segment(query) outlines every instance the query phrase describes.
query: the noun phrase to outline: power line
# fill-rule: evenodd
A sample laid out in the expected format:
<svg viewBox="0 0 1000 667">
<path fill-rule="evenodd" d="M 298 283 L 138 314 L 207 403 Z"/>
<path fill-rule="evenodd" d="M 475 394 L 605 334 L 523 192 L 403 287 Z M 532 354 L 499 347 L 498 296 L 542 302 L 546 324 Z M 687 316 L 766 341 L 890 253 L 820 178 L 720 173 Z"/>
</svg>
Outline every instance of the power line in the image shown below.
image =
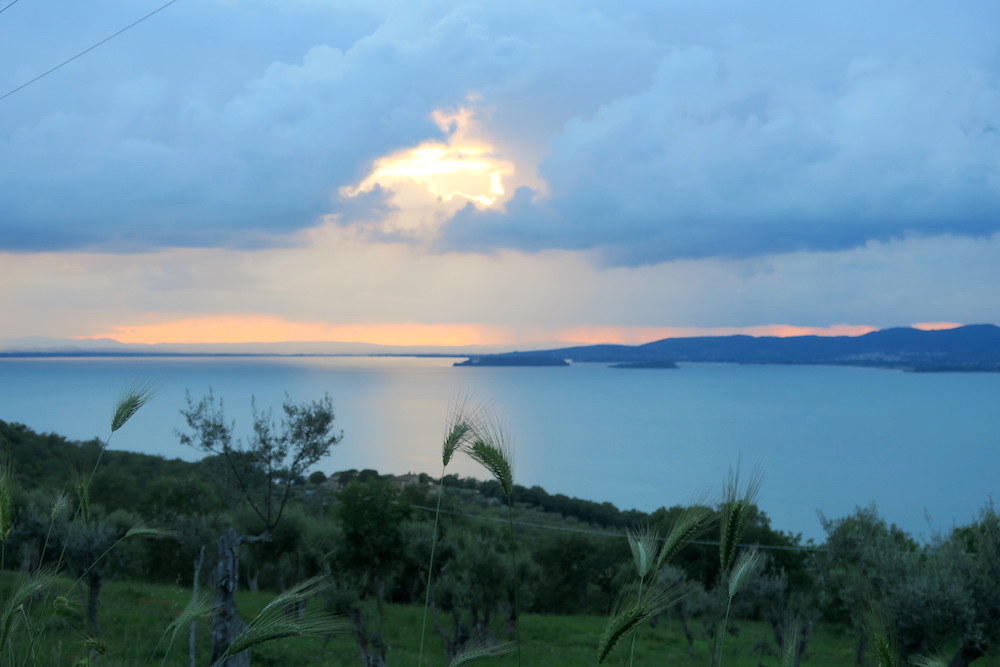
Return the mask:
<svg viewBox="0 0 1000 667">
<path fill-rule="evenodd" d="M 147 19 L 178 1 L 176 0 L 169 0 L 168 2 L 130 24 L 59 64 L 34 78 L 0 96 L 0 101 L 68 64 L 73 61 L 107 42 Z M 8 5 L 3 10 L 7 8 L 19 0 L 15 0 Z"/>
<path fill-rule="evenodd" d="M 2 13 L 8 9 L 10 7 L 17 2 L 19 1 L 17 0 L 12 0 L 11 2 L 2 8 L 0 8 L 0 13 Z"/>
<path fill-rule="evenodd" d="M 521 526 L 551 530 L 597 535 L 597 536 L 626 538 L 624 533 L 550 525 L 516 520 L 512 523 Z M 753 545 L 763 550 L 814 551 L 822 550 L 822 547 L 810 546 L 759 545 Z M 441 513 L 469 518 L 491 521 L 507 524 L 510 520 L 497 517 L 491 517 L 441 509 Z M 691 540 L 687 543 L 711 546 L 720 546 L 720 541 Z M 413 508 L 428 511 L 437 511 L 436 508 L 413 504 L 408 505 Z M 740 544 L 741 547 L 747 547 L 752 545 Z M 661 542 L 666 538 L 659 538 Z"/>
</svg>

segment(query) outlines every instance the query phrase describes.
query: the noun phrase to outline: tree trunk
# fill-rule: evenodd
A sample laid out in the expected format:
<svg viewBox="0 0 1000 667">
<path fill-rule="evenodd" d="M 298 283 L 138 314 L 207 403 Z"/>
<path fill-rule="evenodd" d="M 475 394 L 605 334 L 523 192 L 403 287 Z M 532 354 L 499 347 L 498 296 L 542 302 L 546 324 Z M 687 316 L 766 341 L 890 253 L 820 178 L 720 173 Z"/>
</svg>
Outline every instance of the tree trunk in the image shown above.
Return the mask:
<svg viewBox="0 0 1000 667">
<path fill-rule="evenodd" d="M 220 664 L 229 667 L 249 667 L 250 663 L 249 651 L 244 651 L 227 659 L 224 656 L 234 638 L 245 629 L 246 625 L 239 616 L 236 606 L 236 594 L 238 586 L 239 559 L 238 552 L 243 537 L 230 527 L 216 542 L 218 561 L 216 571 L 216 590 L 215 605 L 217 612 L 213 619 L 212 630 L 212 650 L 211 661 L 213 665 L 221 659 Z"/>
<path fill-rule="evenodd" d="M 864 657 L 867 647 L 867 635 L 862 631 L 859 635 L 859 640 L 857 646 L 855 658 L 855 666 L 860 667 L 863 663 Z"/>
<path fill-rule="evenodd" d="M 449 635 L 440 622 L 438 611 L 432 604 L 431 609 L 432 621 L 435 628 L 443 640 L 446 664 L 450 663 L 466 639 L 459 612 L 456 608 L 451 611 L 453 623 L 453 634 Z"/>
<path fill-rule="evenodd" d="M 88 575 L 88 579 L 89 589 L 88 593 L 87 616 L 89 631 L 93 637 L 99 636 L 99 628 L 97 616 L 98 610 L 98 599 L 102 583 L 102 575 L 99 569 L 95 567 L 91 569 Z"/>
<path fill-rule="evenodd" d="M 21 555 L 20 568 L 22 572 L 30 572 L 35 570 L 44 564 L 40 562 L 40 548 L 37 541 L 29 541 L 21 545 Z"/>
<path fill-rule="evenodd" d="M 979 658 L 984 656 L 986 652 L 986 648 L 978 643 L 964 642 L 949 663 L 949 667 L 967 667 L 970 663 Z"/>
<path fill-rule="evenodd" d="M 809 643 L 811 638 L 814 622 L 810 620 L 803 623 L 800 628 L 801 629 L 800 636 L 795 658 L 794 667 L 799 667 L 802 659 L 805 655 Z"/>
<path fill-rule="evenodd" d="M 346 612 L 352 623 L 356 640 L 362 660 L 362 664 L 366 667 L 386 667 L 385 647 L 380 634 L 376 632 L 369 636 L 364 624 L 363 613 L 359 607 L 353 607 Z"/>
<path fill-rule="evenodd" d="M 518 612 L 512 592 L 506 609 L 507 615 L 505 623 L 505 630 L 509 636 L 515 636 L 518 625 L 517 627 L 517 614 Z"/>
<path fill-rule="evenodd" d="M 680 616 L 682 627 L 687 644 L 688 652 L 689 656 L 693 658 L 695 655 L 695 648 L 694 637 L 689 624 L 687 615 L 681 612 Z"/>
</svg>

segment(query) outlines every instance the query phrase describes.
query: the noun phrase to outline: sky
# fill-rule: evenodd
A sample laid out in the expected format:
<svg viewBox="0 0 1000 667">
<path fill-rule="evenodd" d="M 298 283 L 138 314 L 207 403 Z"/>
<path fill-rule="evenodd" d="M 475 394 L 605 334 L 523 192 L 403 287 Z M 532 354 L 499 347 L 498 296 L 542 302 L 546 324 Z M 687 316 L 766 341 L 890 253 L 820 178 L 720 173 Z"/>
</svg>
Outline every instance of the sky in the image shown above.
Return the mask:
<svg viewBox="0 0 1000 667">
<path fill-rule="evenodd" d="M 390 345 L 521 346 L 544 343 L 645 342 L 668 336 L 711 334 L 857 334 L 892 326 L 1000 323 L 1000 4 L 987 0 L 808 3 L 734 0 L 606 2 L 602 1 L 178 0 L 146 20 L 0 102 L 0 341 L 37 337 L 117 340 L 126 343 L 236 343 L 290 341 L 349 341 Z M 164 0 L 21 1 L 0 12 L 0 96 L 154 11 Z"/>
</svg>

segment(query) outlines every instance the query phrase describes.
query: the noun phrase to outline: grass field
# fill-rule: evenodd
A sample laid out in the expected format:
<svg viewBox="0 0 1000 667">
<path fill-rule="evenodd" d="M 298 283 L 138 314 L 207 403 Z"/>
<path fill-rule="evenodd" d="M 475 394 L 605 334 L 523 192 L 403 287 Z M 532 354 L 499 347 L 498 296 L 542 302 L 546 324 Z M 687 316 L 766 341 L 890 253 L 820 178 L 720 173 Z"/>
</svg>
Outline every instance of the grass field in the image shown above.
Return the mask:
<svg viewBox="0 0 1000 667">
<path fill-rule="evenodd" d="M 164 663 L 166 643 L 162 633 L 189 599 L 190 591 L 177 586 L 132 582 L 108 582 L 102 593 L 100 624 L 107 653 L 94 664 L 123 667 L 148 664 L 187 665 L 188 630 L 182 630 Z M 523 664 L 527 666 L 573 667 L 596 664 L 596 646 L 605 621 L 601 616 L 559 616 L 525 614 L 521 622 Z M 358 666 L 361 660 L 351 635 L 338 635 L 327 640 L 305 639 L 283 639 L 254 649 L 253 664 L 287 667 L 291 665 Z M 667 618 L 653 627 L 642 627 L 637 644 L 636 665 L 704 666 L 710 663 L 709 649 L 703 639 L 697 642 L 695 657 L 690 657 L 678 622 Z M 83 593 L 75 594 L 69 611 L 55 617 L 40 646 L 38 665 L 70 665 L 88 653 L 82 646 Z M 395 666 L 416 665 L 422 608 L 408 605 L 388 605 L 385 636 L 390 647 L 389 664 Z M 770 629 L 764 622 L 737 621 L 738 634 L 727 639 L 725 665 L 735 667 L 778 666 L 779 660 L 760 647 L 774 647 Z M 804 665 L 831 666 L 853 665 L 854 638 L 845 627 L 817 625 Z M 270 593 L 240 593 L 240 607 L 244 619 L 248 619 L 274 596 Z M 424 665 L 444 665 L 440 638 L 429 628 Z M 198 629 L 199 665 L 208 665 L 208 623 L 201 623 Z M 606 664 L 627 665 L 626 650 L 620 646 Z M 513 655 L 482 662 L 482 664 L 517 665 Z M 2 583 L 4 593 L 13 582 L 13 574 L 4 572 Z M 977 665 L 997 667 L 1000 659 L 983 659 Z"/>
</svg>

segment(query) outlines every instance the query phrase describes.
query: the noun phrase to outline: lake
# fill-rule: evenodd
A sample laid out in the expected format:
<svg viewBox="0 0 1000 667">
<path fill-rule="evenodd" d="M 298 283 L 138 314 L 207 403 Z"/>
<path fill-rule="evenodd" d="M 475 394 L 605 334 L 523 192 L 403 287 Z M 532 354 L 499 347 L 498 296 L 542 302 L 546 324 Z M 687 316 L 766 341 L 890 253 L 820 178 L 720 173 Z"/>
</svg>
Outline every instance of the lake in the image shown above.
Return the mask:
<svg viewBox="0 0 1000 667">
<path fill-rule="evenodd" d="M 187 389 L 196 399 L 212 388 L 243 434 L 250 427 L 250 397 L 278 412 L 286 390 L 296 403 L 330 394 L 344 439 L 318 468 L 324 471 L 371 468 L 384 472 L 440 472 L 440 444 L 449 403 L 462 393 L 493 403 L 514 436 L 516 483 L 542 486 L 549 491 L 646 510 L 718 495 L 729 466 L 741 461 L 746 473 L 757 465 L 764 471 L 760 503 L 775 527 L 819 539 L 824 535 L 816 512 L 837 518 L 874 501 L 884 517 L 923 538 L 971 520 L 1000 484 L 1000 373 L 915 373 L 850 367 L 683 364 L 679 370 L 623 370 L 596 363 L 544 368 L 452 368 L 453 359 L 380 357 L 261 357 L 257 358 L 94 358 L 0 359 L 0 418 L 79 439 L 107 436 L 112 408 L 122 388 L 134 380 L 158 382 L 157 396 L 112 438 L 110 447 L 192 460 L 200 453 L 180 445 L 174 431 L 185 426 L 179 413 Z M 480 468 L 459 456 L 447 471 L 484 478 Z"/>
</svg>

